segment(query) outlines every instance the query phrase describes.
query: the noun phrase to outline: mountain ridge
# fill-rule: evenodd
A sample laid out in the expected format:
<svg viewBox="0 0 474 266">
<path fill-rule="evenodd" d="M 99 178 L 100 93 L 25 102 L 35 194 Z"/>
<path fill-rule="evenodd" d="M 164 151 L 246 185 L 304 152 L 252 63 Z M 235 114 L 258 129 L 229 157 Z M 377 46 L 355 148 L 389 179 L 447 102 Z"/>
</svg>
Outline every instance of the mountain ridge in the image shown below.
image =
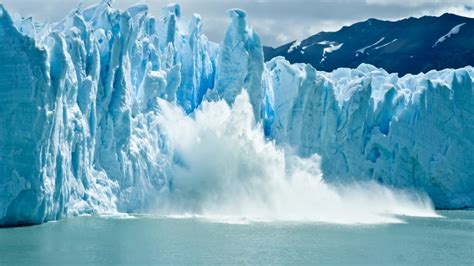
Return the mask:
<svg viewBox="0 0 474 266">
<path fill-rule="evenodd" d="M 307 63 L 319 70 L 326 71 L 332 71 L 341 67 L 354 68 L 363 63 L 371 64 L 384 69 L 391 73 L 398 73 L 399 75 L 416 74 L 434 69 L 439 70 L 447 68 L 458 68 L 474 64 L 474 23 L 474 19 L 449 13 L 438 16 L 424 16 L 419 18 L 411 17 L 395 21 L 380 20 L 373 18 L 346 26 L 334 32 L 320 32 L 301 41 L 296 40 L 275 48 L 264 46 L 264 52 L 266 61 L 278 56 L 282 56 L 292 63 Z"/>
</svg>

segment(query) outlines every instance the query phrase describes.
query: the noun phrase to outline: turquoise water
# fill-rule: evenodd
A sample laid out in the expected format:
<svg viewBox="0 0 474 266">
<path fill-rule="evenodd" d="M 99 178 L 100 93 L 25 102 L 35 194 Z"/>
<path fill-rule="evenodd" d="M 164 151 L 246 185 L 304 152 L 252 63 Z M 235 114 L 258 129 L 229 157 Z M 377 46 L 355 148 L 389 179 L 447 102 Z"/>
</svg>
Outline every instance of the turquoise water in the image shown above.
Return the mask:
<svg viewBox="0 0 474 266">
<path fill-rule="evenodd" d="M 60 264 L 90 265 L 193 264 L 290 264 L 294 265 L 311 264 L 403 264 L 430 265 L 474 265 L 474 211 L 446 211 L 440 213 L 447 218 L 402 218 L 408 223 L 402 224 L 366 225 L 344 225 L 296 223 L 267 223 L 233 224 L 215 223 L 198 219 L 177 219 L 153 217 L 140 217 L 132 219 L 99 218 L 95 217 L 70 219 L 31 227 L 0 229 L 0 265 L 20 264 L 43 265 Z"/>
</svg>

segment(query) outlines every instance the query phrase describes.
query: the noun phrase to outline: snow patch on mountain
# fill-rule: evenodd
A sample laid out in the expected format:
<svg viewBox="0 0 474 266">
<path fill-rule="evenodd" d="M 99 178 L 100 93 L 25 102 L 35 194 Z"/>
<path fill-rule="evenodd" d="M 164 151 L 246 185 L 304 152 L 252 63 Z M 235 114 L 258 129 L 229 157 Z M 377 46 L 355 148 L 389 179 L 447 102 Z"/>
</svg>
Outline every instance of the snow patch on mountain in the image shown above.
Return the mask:
<svg viewBox="0 0 474 266">
<path fill-rule="evenodd" d="M 292 45 L 289 48 L 287 52 L 290 53 L 294 51 L 296 49 L 301 46 L 302 40 L 298 40 L 294 41 Z"/>
<path fill-rule="evenodd" d="M 445 41 L 450 38 L 454 35 L 458 34 L 459 33 L 462 26 L 466 24 L 467 23 L 462 23 L 453 27 L 449 32 L 438 39 L 432 47 L 434 48 L 435 47 L 439 44 Z"/>
<path fill-rule="evenodd" d="M 327 55 L 328 54 L 336 51 L 340 49 L 343 45 L 343 43 L 339 44 L 335 43 L 336 42 L 331 42 L 330 44 L 329 42 L 329 47 L 324 48 L 323 51 L 321 62 L 322 62 L 326 59 Z"/>
<path fill-rule="evenodd" d="M 356 50 L 356 53 L 363 53 L 361 54 L 365 53 L 366 50 L 378 45 L 380 43 L 386 38 L 384 37 L 383 37 L 374 43 L 370 45 L 364 47 L 360 49 Z"/>
<path fill-rule="evenodd" d="M 396 42 L 398 39 L 393 39 L 393 40 L 389 42 L 376 47 L 373 49 L 377 50 L 392 44 Z"/>
</svg>

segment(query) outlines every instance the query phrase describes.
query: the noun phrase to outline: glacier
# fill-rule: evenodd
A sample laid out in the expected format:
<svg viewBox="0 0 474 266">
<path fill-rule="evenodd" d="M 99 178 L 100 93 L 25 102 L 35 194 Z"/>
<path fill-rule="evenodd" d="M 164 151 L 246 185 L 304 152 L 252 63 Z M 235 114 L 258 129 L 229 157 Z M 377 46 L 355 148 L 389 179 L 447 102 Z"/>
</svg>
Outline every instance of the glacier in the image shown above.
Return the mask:
<svg viewBox="0 0 474 266">
<path fill-rule="evenodd" d="M 247 95 L 253 119 L 241 118 L 259 128 L 265 140 L 308 161 L 319 153 L 324 182 L 342 184 L 357 181 L 372 181 L 397 189 L 406 189 L 428 194 L 437 208 L 465 208 L 474 206 L 474 167 L 470 165 L 474 158 L 474 129 L 473 68 L 450 69 L 400 77 L 369 65 L 361 65 L 356 69 L 339 69 L 329 73 L 321 72 L 306 64 L 289 64 L 283 57 L 264 63 L 262 46 L 257 33 L 247 25 L 245 11 L 237 9 L 227 11 L 231 21 L 221 45 L 210 41 L 202 34 L 203 21 L 197 13 L 188 20 L 181 15 L 181 7 L 176 4 L 165 6 L 159 18 L 150 15 L 147 5 L 137 4 L 123 11 L 113 8 L 112 1 L 105 0 L 93 6 L 75 8 L 61 21 L 49 24 L 18 16 L 12 17 L 0 3 L 0 121 L 3 126 L 0 131 L 0 226 L 37 224 L 73 215 L 147 212 L 156 207 L 164 191 L 171 192 L 179 180 L 176 165 L 186 169 L 193 165 L 193 154 L 181 157 L 176 135 L 187 127 L 173 131 L 163 121 L 164 112 L 173 106 L 181 108 L 184 115 L 173 117 L 179 120 L 196 117 L 209 102 L 224 102 L 229 106 L 242 105 L 241 94 Z M 212 161 L 213 153 L 195 153 L 202 161 Z M 263 157 L 263 162 L 280 161 L 276 168 L 286 163 L 278 155 L 274 159 Z M 244 149 L 248 156 L 259 156 Z M 270 147 L 270 153 L 279 153 Z"/>
<path fill-rule="evenodd" d="M 301 64 L 291 65 L 281 57 L 267 63 L 269 85 L 273 90 L 274 97 L 271 103 L 269 134 L 279 143 L 286 143 L 304 157 L 317 153 L 323 157 L 322 168 L 327 181 L 344 182 L 352 180 L 376 180 L 383 184 L 399 188 L 411 188 L 428 193 L 438 208 L 464 208 L 473 206 L 474 173 L 470 163 L 474 159 L 473 86 L 474 69 L 470 67 L 456 70 L 431 71 L 425 74 L 398 76 L 372 66 L 362 64 L 356 69 L 338 69 L 331 73 L 318 72 L 308 65 Z"/>
</svg>

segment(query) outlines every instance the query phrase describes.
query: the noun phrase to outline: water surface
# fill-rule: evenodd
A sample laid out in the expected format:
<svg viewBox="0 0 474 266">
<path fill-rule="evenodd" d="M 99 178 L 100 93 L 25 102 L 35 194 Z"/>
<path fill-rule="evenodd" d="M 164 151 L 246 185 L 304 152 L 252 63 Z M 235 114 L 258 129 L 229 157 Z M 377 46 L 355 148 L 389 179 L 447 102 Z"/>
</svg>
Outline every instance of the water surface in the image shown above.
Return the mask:
<svg viewBox="0 0 474 266">
<path fill-rule="evenodd" d="M 341 225 L 310 223 L 261 223 L 235 224 L 217 223 L 196 218 L 186 219 L 177 219 L 158 217 L 141 217 L 126 219 L 90 217 L 76 218 L 30 227 L 0 229 L 0 265 L 25 264 L 35 265 L 68 264 L 82 265 L 153 264 L 289 264 L 297 265 L 308 264 L 403 264 L 430 265 L 472 265 L 474 258 L 474 211 L 445 211 L 439 213 L 447 218 L 404 218 L 406 224 L 361 225 Z"/>
</svg>

